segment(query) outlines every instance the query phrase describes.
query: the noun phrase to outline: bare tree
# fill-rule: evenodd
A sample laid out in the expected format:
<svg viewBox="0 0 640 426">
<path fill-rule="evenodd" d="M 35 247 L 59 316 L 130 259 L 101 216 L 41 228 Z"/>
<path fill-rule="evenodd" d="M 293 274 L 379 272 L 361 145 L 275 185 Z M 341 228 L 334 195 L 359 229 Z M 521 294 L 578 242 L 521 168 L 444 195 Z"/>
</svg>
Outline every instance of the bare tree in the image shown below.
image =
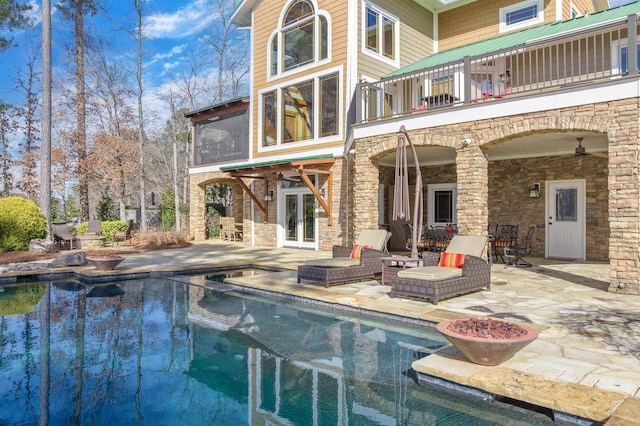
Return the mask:
<svg viewBox="0 0 640 426">
<path fill-rule="evenodd" d="M 17 83 L 18 89 L 25 95 L 25 103 L 23 107 L 18 109 L 19 120 L 24 138 L 19 144 L 21 151 L 20 155 L 15 164 L 21 168 L 21 178 L 17 184 L 17 188 L 25 193 L 31 199 L 36 201 L 39 191 L 39 180 L 37 174 L 37 170 L 39 157 L 38 152 L 40 138 L 39 117 L 39 108 L 40 94 L 39 90 L 40 74 L 36 65 L 40 55 L 40 49 L 27 49 L 27 59 L 24 65 L 24 69 L 18 71 Z"/>
<path fill-rule="evenodd" d="M 230 17 L 241 1 L 237 0 L 212 0 L 210 14 L 216 17 L 208 27 L 202 39 L 213 52 L 213 59 L 216 70 L 216 76 L 215 89 L 213 95 L 213 103 L 218 103 L 231 98 L 237 97 L 241 91 L 244 78 L 248 73 L 248 56 L 246 51 L 245 34 L 240 32 L 231 22 Z"/>
<path fill-rule="evenodd" d="M 142 24 L 142 13 L 141 4 L 143 0 L 134 0 L 134 3 L 137 16 L 137 28 L 136 32 L 137 50 L 137 91 L 138 97 L 137 97 L 139 121 L 138 137 L 140 174 L 140 199 L 141 227 L 142 231 L 147 231 L 146 214 L 145 179 L 144 138 L 145 140 L 144 127 L 143 104 L 142 97 L 143 93 L 142 62 L 143 55 L 142 48 L 143 31 Z"/>
<path fill-rule="evenodd" d="M 47 221 L 47 240 L 51 240 L 51 229 L 52 225 L 51 214 L 51 111 L 51 74 L 51 66 L 52 62 L 51 47 L 51 9 L 49 0 L 42 0 L 42 110 L 41 172 L 41 209 Z"/>
<path fill-rule="evenodd" d="M 89 192 L 87 174 L 88 167 L 87 160 L 86 111 L 85 82 L 85 72 L 84 61 L 85 57 L 84 48 L 84 17 L 85 13 L 95 14 L 97 11 L 96 1 L 92 0 L 62 0 L 57 7 L 65 17 L 74 21 L 75 53 L 76 105 L 76 139 L 78 163 L 79 197 L 80 195 L 80 218 L 83 222 L 89 219 Z"/>
<path fill-rule="evenodd" d="M 10 195 L 14 186 L 12 175 L 10 169 L 14 162 L 11 156 L 10 149 L 10 139 L 11 127 L 10 122 L 12 121 L 11 114 L 11 106 L 0 102 L 0 175 L 2 186 L 0 190 L 0 195 L 6 197 Z"/>
</svg>

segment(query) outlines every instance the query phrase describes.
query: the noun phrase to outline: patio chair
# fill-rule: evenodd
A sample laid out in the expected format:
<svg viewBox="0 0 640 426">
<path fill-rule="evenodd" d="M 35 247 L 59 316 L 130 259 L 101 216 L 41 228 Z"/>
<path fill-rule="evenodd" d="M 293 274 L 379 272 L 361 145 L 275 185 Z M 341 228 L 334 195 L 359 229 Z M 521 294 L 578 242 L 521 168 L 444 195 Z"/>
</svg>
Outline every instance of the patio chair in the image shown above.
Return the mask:
<svg viewBox="0 0 640 426">
<path fill-rule="evenodd" d="M 523 259 L 531 254 L 534 234 L 537 226 L 530 226 L 525 239 L 517 243 L 515 247 L 504 247 L 504 255 L 508 260 L 508 265 L 518 267 L 532 267 L 531 263 Z"/>
<path fill-rule="evenodd" d="M 85 233 L 84 235 L 91 236 L 100 236 L 101 234 L 101 221 L 99 220 L 89 220 L 88 225 L 88 229 Z"/>
<path fill-rule="evenodd" d="M 516 246 L 518 237 L 518 229 L 519 225 L 513 225 L 507 224 L 505 225 L 496 225 L 495 233 L 491 236 L 492 252 L 496 260 L 499 256 L 503 263 L 505 263 L 504 258 L 504 248 L 513 248 Z"/>
<path fill-rule="evenodd" d="M 127 227 L 125 231 L 116 231 L 111 233 L 112 242 L 119 244 L 119 242 L 125 242 L 125 244 L 128 239 L 130 245 L 132 245 L 132 240 L 133 220 L 129 219 Z"/>
<path fill-rule="evenodd" d="M 423 252 L 423 266 L 419 267 L 402 269 L 392 279 L 390 297 L 401 297 L 425 299 L 430 299 L 435 305 L 443 298 L 466 293 L 485 288 L 490 291 L 491 268 L 488 262 L 483 256 L 487 246 L 487 236 L 455 235 L 451 240 L 446 250 L 442 253 Z"/>
<path fill-rule="evenodd" d="M 382 263 L 380 258 L 388 255 L 385 250 L 390 234 L 387 230 L 363 230 L 360 234 L 353 247 L 333 245 L 332 258 L 309 260 L 298 267 L 297 283 L 300 283 L 302 279 L 324 283 L 326 287 L 349 281 L 368 279 L 374 279 L 376 274 L 382 273 Z"/>
<path fill-rule="evenodd" d="M 58 223 L 53 223 L 54 240 L 59 247 L 62 248 L 62 245 L 66 245 L 68 242 L 69 249 L 73 250 L 73 244 L 77 241 L 76 236 L 72 234 L 67 223 L 65 222 Z"/>
</svg>

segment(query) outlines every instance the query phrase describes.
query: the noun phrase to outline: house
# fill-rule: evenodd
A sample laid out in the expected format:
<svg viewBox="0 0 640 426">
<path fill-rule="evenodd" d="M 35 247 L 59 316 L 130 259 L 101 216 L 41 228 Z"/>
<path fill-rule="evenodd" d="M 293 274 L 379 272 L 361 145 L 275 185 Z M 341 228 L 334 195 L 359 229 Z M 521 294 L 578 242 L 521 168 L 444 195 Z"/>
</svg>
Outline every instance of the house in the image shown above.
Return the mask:
<svg viewBox="0 0 640 426">
<path fill-rule="evenodd" d="M 243 192 L 237 212 L 244 224 L 244 244 L 328 250 L 335 242 L 350 243 L 362 228 L 387 227 L 393 232 L 392 246 L 402 246 L 402 222 L 391 220 L 396 149 L 402 125 L 416 149 L 424 191 L 424 223 L 430 225 L 456 223 L 460 233 L 487 234 L 499 223 L 519 224 L 522 236 L 531 224 L 537 227 L 534 256 L 610 262 L 610 291 L 640 294 L 640 249 L 639 112 L 638 49 L 626 48 L 638 43 L 639 2 L 608 9 L 605 1 L 530 0 L 497 2 L 428 0 L 331 2 L 318 0 L 265 1 L 245 0 L 234 13 L 233 22 L 250 30 L 252 45 L 249 148 L 249 159 L 192 167 L 192 203 L 202 203 L 201 182 L 233 179 Z M 192 232 L 198 240 L 204 233 L 196 227 L 198 210 L 191 209 Z"/>
</svg>

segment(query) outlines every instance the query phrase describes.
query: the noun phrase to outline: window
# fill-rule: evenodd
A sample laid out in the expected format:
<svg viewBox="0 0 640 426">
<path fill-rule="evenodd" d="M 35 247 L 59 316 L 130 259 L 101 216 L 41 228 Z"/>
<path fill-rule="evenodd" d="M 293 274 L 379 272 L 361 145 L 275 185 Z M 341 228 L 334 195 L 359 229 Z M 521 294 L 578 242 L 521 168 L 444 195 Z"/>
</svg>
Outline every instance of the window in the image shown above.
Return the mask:
<svg viewBox="0 0 640 426">
<path fill-rule="evenodd" d="M 327 17 L 320 13 L 316 13 L 310 1 L 304 0 L 295 0 L 286 10 L 280 28 L 273 34 L 269 44 L 269 74 L 272 76 L 329 58 L 329 29 Z"/>
<path fill-rule="evenodd" d="M 628 46 L 623 46 L 620 50 L 620 70 L 621 74 L 626 74 L 629 72 L 628 67 Z M 640 69 L 640 45 L 638 45 L 637 48 L 637 57 L 638 69 Z"/>
<path fill-rule="evenodd" d="M 511 30 L 519 29 L 544 22 L 544 12 L 542 0 L 530 0 L 506 7 L 500 9 L 500 32 L 513 31 Z"/>
<path fill-rule="evenodd" d="M 457 212 L 456 208 L 457 198 L 457 194 L 456 183 L 451 184 L 436 184 L 428 185 L 428 220 L 430 225 L 445 225 L 455 223 L 457 223 Z"/>
<path fill-rule="evenodd" d="M 371 5 L 365 5 L 365 29 L 364 42 L 365 52 L 376 55 L 386 60 L 397 62 L 397 50 L 399 23 L 397 19 Z"/>
<path fill-rule="evenodd" d="M 279 89 L 267 91 L 261 94 L 261 146 L 266 147 L 338 135 L 339 123 L 339 72 L 318 76 L 314 78 L 293 83 Z"/>
</svg>

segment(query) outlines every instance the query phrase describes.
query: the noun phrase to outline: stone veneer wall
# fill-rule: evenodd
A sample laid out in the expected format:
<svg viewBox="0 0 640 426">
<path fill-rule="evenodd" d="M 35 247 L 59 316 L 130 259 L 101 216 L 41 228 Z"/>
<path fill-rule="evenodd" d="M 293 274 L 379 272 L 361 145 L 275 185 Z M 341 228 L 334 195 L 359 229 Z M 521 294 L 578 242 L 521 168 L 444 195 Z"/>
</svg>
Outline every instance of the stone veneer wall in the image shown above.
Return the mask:
<svg viewBox="0 0 640 426">
<path fill-rule="evenodd" d="M 594 132 L 607 134 L 609 142 L 608 171 L 607 175 L 608 247 L 610 291 L 640 294 L 640 214 L 639 147 L 638 142 L 639 130 L 638 99 L 629 99 L 562 109 L 544 111 L 409 131 L 414 145 L 439 146 L 457 149 L 456 166 L 458 181 L 458 223 L 461 233 L 486 233 L 489 222 L 489 174 L 500 171 L 489 166 L 483 149 L 514 137 L 547 132 Z M 374 178 L 378 173 L 376 160 L 396 150 L 396 133 L 354 140 L 356 152 L 355 172 L 357 189 L 353 206 L 354 228 L 361 229 L 377 221 L 377 196 Z M 587 186 L 588 226 L 596 231 L 588 237 L 588 245 L 607 244 L 602 216 L 593 217 L 594 208 L 601 206 L 604 195 L 599 190 L 603 182 L 601 174 Z M 544 179 L 558 179 L 572 171 L 550 165 Z M 590 247 L 590 256 L 599 257 L 604 255 L 604 250 Z M 490 213 L 496 222 L 509 217 L 498 211 Z M 540 222 L 534 212 L 529 221 Z M 471 144 L 465 147 L 462 142 L 469 137 Z M 534 182 L 526 182 L 525 189 Z"/>
<path fill-rule="evenodd" d="M 489 162 L 489 228 L 492 233 L 496 224 L 519 224 L 519 238 L 525 238 L 529 227 L 534 224 L 537 228 L 534 235 L 533 256 L 544 257 L 545 251 L 545 227 L 546 223 L 545 204 L 545 181 L 557 180 L 586 179 L 586 204 L 587 208 L 586 227 L 586 259 L 594 261 L 606 261 L 608 257 L 609 232 L 607 178 L 607 159 L 589 155 L 582 158 L 582 165 L 578 164 L 572 155 L 557 157 L 540 157 Z M 529 198 L 529 190 L 534 183 L 540 183 L 541 191 L 539 198 Z"/>
</svg>

